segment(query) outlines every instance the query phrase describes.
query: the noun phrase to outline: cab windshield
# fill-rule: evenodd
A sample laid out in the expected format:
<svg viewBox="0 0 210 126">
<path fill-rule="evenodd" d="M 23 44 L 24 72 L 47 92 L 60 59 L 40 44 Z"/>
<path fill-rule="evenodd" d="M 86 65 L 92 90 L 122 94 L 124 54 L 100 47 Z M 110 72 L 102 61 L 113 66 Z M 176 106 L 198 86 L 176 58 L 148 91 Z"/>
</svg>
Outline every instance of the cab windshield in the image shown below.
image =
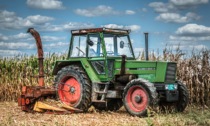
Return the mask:
<svg viewBox="0 0 210 126">
<path fill-rule="evenodd" d="M 122 55 L 126 55 L 128 57 L 134 57 L 132 51 L 128 36 L 127 35 L 123 35 L 109 34 L 104 34 L 104 38 L 107 54 L 108 57 L 120 57 Z"/>
</svg>

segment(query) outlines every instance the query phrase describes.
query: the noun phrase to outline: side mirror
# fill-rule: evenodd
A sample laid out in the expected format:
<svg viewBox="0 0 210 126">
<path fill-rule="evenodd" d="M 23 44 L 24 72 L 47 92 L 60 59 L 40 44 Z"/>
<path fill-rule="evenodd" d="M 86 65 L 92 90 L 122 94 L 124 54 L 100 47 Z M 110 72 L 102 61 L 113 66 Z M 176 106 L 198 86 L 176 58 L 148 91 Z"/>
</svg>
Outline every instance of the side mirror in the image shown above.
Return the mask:
<svg viewBox="0 0 210 126">
<path fill-rule="evenodd" d="M 94 42 L 92 40 L 88 39 L 87 41 L 88 45 L 93 46 L 94 44 Z"/>
<path fill-rule="evenodd" d="M 124 48 L 124 41 L 120 41 L 120 48 Z"/>
</svg>

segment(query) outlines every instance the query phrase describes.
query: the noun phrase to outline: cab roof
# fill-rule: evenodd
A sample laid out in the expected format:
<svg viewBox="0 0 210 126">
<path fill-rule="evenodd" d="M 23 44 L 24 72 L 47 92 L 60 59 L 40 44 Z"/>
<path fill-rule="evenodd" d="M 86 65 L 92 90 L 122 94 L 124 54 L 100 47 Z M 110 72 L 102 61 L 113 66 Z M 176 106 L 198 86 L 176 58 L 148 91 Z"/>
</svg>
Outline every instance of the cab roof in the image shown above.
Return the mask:
<svg viewBox="0 0 210 126">
<path fill-rule="evenodd" d="M 83 34 L 94 33 L 101 32 L 112 33 L 125 34 L 129 34 L 130 32 L 130 30 L 128 29 L 118 29 L 108 28 L 102 27 L 104 28 L 95 28 L 83 29 L 71 30 L 72 35 L 78 35 Z"/>
</svg>

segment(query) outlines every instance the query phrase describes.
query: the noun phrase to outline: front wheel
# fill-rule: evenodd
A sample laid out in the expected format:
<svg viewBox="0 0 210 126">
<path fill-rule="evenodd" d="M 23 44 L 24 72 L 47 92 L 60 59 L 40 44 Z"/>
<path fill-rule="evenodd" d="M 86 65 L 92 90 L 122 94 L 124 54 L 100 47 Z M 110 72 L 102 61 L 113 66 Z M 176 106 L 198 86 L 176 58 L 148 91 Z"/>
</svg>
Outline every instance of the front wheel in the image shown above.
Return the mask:
<svg viewBox="0 0 210 126">
<path fill-rule="evenodd" d="M 178 101 L 174 102 L 172 102 L 160 101 L 159 106 L 160 106 L 160 110 L 164 112 L 183 112 L 187 106 L 189 101 L 189 94 L 187 88 L 184 84 L 179 81 L 175 82 L 179 85 L 178 86 L 179 97 Z"/>
<path fill-rule="evenodd" d="M 123 101 L 125 109 L 132 115 L 141 117 L 142 116 L 146 116 L 147 114 L 147 109 L 155 104 L 156 104 L 157 98 L 156 88 L 155 88 L 153 84 L 146 81 L 142 79 L 136 79 L 134 80 L 133 80 L 127 84 L 124 90 L 123 97 Z"/>
<path fill-rule="evenodd" d="M 183 112 L 187 106 L 189 101 L 189 96 L 187 88 L 184 84 L 179 81 L 177 81 L 179 93 L 179 99 L 176 105 L 176 108 L 178 112 Z"/>
</svg>

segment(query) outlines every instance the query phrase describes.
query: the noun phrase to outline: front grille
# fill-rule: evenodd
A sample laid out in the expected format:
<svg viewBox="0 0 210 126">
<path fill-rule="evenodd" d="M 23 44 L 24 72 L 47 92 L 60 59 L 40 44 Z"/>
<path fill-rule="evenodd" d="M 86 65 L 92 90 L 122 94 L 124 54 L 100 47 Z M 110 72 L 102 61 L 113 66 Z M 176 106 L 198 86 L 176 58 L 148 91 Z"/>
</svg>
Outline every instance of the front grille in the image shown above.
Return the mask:
<svg viewBox="0 0 210 126">
<path fill-rule="evenodd" d="M 176 63 L 168 63 L 167 66 L 165 80 L 165 82 L 174 82 L 175 80 L 176 74 L 176 70 L 177 66 Z"/>
</svg>

